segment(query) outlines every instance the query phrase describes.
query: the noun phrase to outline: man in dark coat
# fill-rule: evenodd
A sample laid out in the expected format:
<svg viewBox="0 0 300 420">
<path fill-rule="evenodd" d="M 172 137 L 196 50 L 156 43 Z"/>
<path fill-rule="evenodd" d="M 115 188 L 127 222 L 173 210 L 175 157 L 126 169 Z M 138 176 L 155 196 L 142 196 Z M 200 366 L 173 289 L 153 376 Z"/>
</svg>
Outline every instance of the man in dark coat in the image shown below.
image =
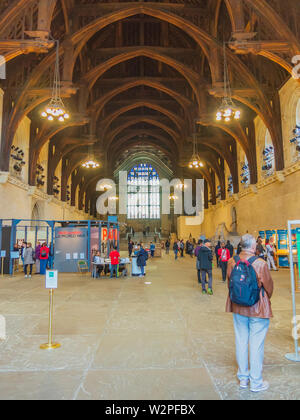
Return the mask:
<svg viewBox="0 0 300 420">
<path fill-rule="evenodd" d="M 212 269 L 213 253 L 211 249 L 211 243 L 209 239 L 205 239 L 204 244 L 199 250 L 197 259 L 198 261 L 198 266 L 201 270 L 202 293 L 205 294 L 213 295 L 212 284 L 213 281 L 212 276 Z M 208 290 L 206 290 L 206 274 L 208 274 L 209 280 L 208 286 Z"/>
<path fill-rule="evenodd" d="M 231 259 L 233 257 L 234 249 L 231 243 L 230 244 L 230 240 L 228 240 L 226 246 L 226 248 L 229 250 L 230 256 Z"/>
<path fill-rule="evenodd" d="M 134 247 L 133 241 L 130 240 L 128 244 L 128 248 L 129 258 L 131 257 L 133 250 L 133 245 Z"/>
<path fill-rule="evenodd" d="M 215 248 L 215 253 L 217 261 L 217 267 L 219 267 L 219 257 L 218 252 L 221 247 L 221 243 L 219 240 Z"/>
<path fill-rule="evenodd" d="M 144 249 L 142 244 L 141 243 L 140 248 L 137 254 L 137 266 L 141 269 L 141 273 L 140 277 L 144 277 L 145 275 L 145 267 L 147 264 L 148 257 L 148 252 Z"/>
</svg>

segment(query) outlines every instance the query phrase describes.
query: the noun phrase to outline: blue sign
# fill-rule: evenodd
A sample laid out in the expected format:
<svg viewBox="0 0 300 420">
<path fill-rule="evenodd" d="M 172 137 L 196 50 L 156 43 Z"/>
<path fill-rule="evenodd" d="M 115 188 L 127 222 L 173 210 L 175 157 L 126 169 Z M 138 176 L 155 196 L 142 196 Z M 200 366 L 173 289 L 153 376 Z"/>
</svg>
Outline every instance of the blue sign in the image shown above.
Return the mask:
<svg viewBox="0 0 300 420">
<path fill-rule="evenodd" d="M 286 230 L 277 230 L 278 240 L 278 250 L 283 250 L 288 249 L 288 231 Z"/>
<path fill-rule="evenodd" d="M 116 216 L 108 216 L 108 222 L 111 223 L 118 223 L 118 217 Z"/>
<path fill-rule="evenodd" d="M 5 250 L 3 251 L 2 249 L 1 254 L 1 258 L 6 258 L 6 251 Z"/>
<path fill-rule="evenodd" d="M 20 256 L 19 251 L 13 251 L 15 252 L 11 252 L 10 255 L 11 259 L 19 259 Z"/>
<path fill-rule="evenodd" d="M 266 239 L 270 239 L 271 238 L 275 235 L 276 231 L 274 230 L 267 230 L 266 233 Z"/>
</svg>

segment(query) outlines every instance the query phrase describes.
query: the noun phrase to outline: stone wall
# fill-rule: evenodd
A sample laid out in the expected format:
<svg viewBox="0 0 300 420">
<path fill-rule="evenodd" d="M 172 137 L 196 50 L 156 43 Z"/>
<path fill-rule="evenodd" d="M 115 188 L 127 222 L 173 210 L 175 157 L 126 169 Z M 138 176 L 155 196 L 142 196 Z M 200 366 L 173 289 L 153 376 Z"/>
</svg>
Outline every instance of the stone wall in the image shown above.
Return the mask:
<svg viewBox="0 0 300 420">
<path fill-rule="evenodd" d="M 241 235 L 248 232 L 256 236 L 258 235 L 259 230 L 270 229 L 279 229 L 286 228 L 288 220 L 300 219 L 300 164 L 298 163 L 281 173 L 259 183 L 255 186 L 251 186 L 234 196 L 205 211 L 205 215 L 204 222 L 201 227 L 201 233 L 209 237 L 214 237 L 218 229 L 222 225 L 226 226 L 225 233 L 235 230 Z M 234 215 L 234 207 L 236 211 L 237 225 L 233 227 Z M 199 229 L 194 229 L 197 234 Z"/>
<path fill-rule="evenodd" d="M 38 218 L 44 220 L 86 220 L 90 218 L 88 214 L 82 211 L 78 211 L 73 207 L 54 198 L 53 196 L 49 196 L 35 187 L 31 187 L 19 179 L 12 176 L 7 173 L 0 173 L 0 218 L 5 219 L 22 218 L 27 219 Z"/>
<path fill-rule="evenodd" d="M 234 231 L 241 235 L 248 232 L 257 236 L 259 230 L 287 228 L 287 220 L 300 219 L 300 161 L 295 152 L 295 147 L 290 143 L 296 124 L 300 124 L 300 86 L 294 79 L 290 79 L 279 92 L 281 104 L 285 169 L 279 173 L 275 171 L 273 176 L 266 177 L 262 170 L 263 159 L 262 152 L 264 147 L 271 142 L 268 131 L 262 120 L 258 116 L 255 120 L 258 170 L 258 181 L 257 185 L 244 186 L 240 184 L 240 192 L 231 197 L 227 192 L 227 199 L 221 202 L 205 211 L 204 222 L 201 226 L 201 233 L 209 237 L 214 237 L 221 232 L 224 232 L 225 237 L 229 237 L 229 232 Z M 237 150 L 238 157 L 239 177 L 241 172 L 241 167 L 245 160 L 245 155 L 239 144 Z M 195 228 L 193 236 L 199 234 L 199 229 Z"/>
</svg>

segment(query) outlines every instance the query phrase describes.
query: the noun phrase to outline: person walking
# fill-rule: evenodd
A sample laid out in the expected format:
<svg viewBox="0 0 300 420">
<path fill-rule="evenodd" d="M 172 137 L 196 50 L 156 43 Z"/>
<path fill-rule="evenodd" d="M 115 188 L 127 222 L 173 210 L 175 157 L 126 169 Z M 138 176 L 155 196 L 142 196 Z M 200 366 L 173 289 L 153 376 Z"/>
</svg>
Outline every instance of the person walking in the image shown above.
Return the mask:
<svg viewBox="0 0 300 420">
<path fill-rule="evenodd" d="M 130 240 L 128 244 L 128 250 L 129 258 L 131 258 L 133 250 L 134 244 L 132 243 L 134 242 Z"/>
<path fill-rule="evenodd" d="M 25 251 L 27 247 L 27 242 L 24 241 L 22 244 L 20 251 L 21 260 L 23 265 L 23 270 L 25 274 L 25 262 L 24 257 Z"/>
<path fill-rule="evenodd" d="M 212 285 L 213 281 L 212 274 L 212 268 L 213 254 L 211 248 L 211 242 L 209 239 L 205 239 L 204 242 L 203 246 L 199 250 L 197 259 L 199 262 L 198 267 L 200 268 L 201 272 L 202 293 L 205 294 L 213 295 Z M 208 286 L 208 290 L 206 290 L 206 274 L 208 274 L 209 281 Z"/>
<path fill-rule="evenodd" d="M 28 276 L 28 266 L 30 267 L 29 278 L 31 278 L 33 269 L 34 259 L 35 253 L 32 247 L 31 243 L 28 243 L 26 248 L 24 250 L 24 268 L 25 278 L 29 277 Z"/>
<path fill-rule="evenodd" d="M 200 249 L 203 245 L 203 240 L 200 239 L 198 242 L 198 244 L 195 249 L 194 253 L 195 257 L 198 257 L 198 254 Z"/>
<path fill-rule="evenodd" d="M 187 249 L 188 256 L 189 254 L 192 259 L 194 255 L 194 245 L 191 239 L 190 241 L 189 239 Z"/>
<path fill-rule="evenodd" d="M 115 246 L 112 252 L 111 251 L 109 257 L 111 261 L 110 279 L 111 277 L 112 279 L 115 272 L 116 278 L 118 278 L 118 271 L 120 259 L 120 255 L 116 247 Z"/>
<path fill-rule="evenodd" d="M 256 243 L 255 238 L 251 235 L 247 234 L 242 237 L 241 243 L 242 251 L 240 255 L 234 258 L 229 261 L 227 274 L 229 290 L 230 290 L 230 282 L 233 281 L 233 271 L 239 261 L 243 262 L 247 261 L 248 266 L 245 272 L 250 272 L 249 266 L 252 266 L 256 274 L 257 285 L 260 289 L 258 302 L 252 306 L 242 306 L 232 301 L 229 293 L 226 306 L 226 312 L 233 313 L 234 326 L 236 343 L 236 355 L 238 367 L 238 378 L 242 389 L 248 388 L 250 381 L 250 391 L 255 392 L 259 392 L 267 390 L 269 386 L 268 382 L 263 381 L 264 344 L 270 323 L 270 319 L 273 315 L 270 301 L 273 293 L 273 281 L 266 262 L 262 259 L 255 256 L 256 252 Z M 248 356 L 250 348 L 250 371 Z M 241 267 L 239 272 L 243 273 Z"/>
<path fill-rule="evenodd" d="M 137 266 L 141 269 L 141 273 L 140 277 L 144 277 L 145 275 L 145 267 L 147 264 L 148 256 L 148 252 L 144 249 L 142 244 L 141 243 L 140 248 L 137 254 Z"/>
<path fill-rule="evenodd" d="M 169 255 L 170 246 L 170 242 L 168 238 L 165 244 L 166 251 L 166 255 Z"/>
<path fill-rule="evenodd" d="M 199 240 L 198 242 L 198 246 L 196 248 L 194 254 L 195 252 L 196 260 L 196 267 L 197 271 L 198 283 L 199 285 L 202 284 L 201 277 L 201 262 L 198 258 L 199 252 L 201 248 L 203 245 L 203 240 Z"/>
<path fill-rule="evenodd" d="M 262 238 L 259 236 L 257 240 L 256 253 L 256 255 L 260 258 L 264 260 L 266 259 L 265 257 L 266 253 L 262 242 Z"/>
<path fill-rule="evenodd" d="M 51 243 L 50 242 L 49 251 L 48 268 L 51 269 L 53 268 L 54 256 L 54 245 Z"/>
<path fill-rule="evenodd" d="M 155 252 L 156 247 L 154 243 L 151 242 L 150 246 L 151 258 L 154 258 Z"/>
<path fill-rule="evenodd" d="M 41 246 L 40 242 L 37 242 L 37 245 L 35 249 L 35 256 L 36 270 L 36 274 L 40 274 L 40 254 Z"/>
<path fill-rule="evenodd" d="M 219 267 L 219 256 L 218 252 L 221 247 L 221 243 L 219 240 L 215 248 L 215 252 L 217 263 L 217 267 Z"/>
<path fill-rule="evenodd" d="M 173 247 L 174 254 L 175 256 L 175 260 L 179 259 L 178 258 L 178 252 L 179 250 L 178 245 L 178 241 L 175 241 Z"/>
<path fill-rule="evenodd" d="M 179 244 L 180 248 L 180 254 L 181 258 L 184 258 L 184 240 L 182 239 Z"/>
<path fill-rule="evenodd" d="M 274 262 L 275 250 L 273 244 L 272 245 L 269 239 L 267 239 L 266 242 L 266 246 L 267 262 L 269 270 L 279 271 L 278 270 Z"/>
<path fill-rule="evenodd" d="M 49 253 L 50 251 L 46 243 L 43 243 L 43 244 L 40 250 L 40 273 L 41 275 L 45 275 L 46 274 L 46 270 L 49 257 Z"/>
<path fill-rule="evenodd" d="M 234 250 L 233 246 L 230 241 L 231 240 L 227 240 L 226 247 L 229 251 L 230 255 L 230 258 L 234 257 L 233 256 Z"/>
<path fill-rule="evenodd" d="M 219 265 L 222 271 L 222 278 L 223 282 L 226 282 L 226 278 L 228 261 L 231 259 L 229 249 L 225 247 L 225 242 L 223 242 L 221 243 L 221 247 L 218 251 L 219 261 Z"/>
</svg>

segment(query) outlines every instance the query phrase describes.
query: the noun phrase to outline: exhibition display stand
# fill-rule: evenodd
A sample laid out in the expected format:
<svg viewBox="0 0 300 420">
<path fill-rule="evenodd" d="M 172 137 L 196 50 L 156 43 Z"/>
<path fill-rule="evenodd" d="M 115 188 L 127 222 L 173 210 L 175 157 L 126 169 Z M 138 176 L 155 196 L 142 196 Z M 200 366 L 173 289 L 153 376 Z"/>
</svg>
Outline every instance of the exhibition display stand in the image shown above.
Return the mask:
<svg viewBox="0 0 300 420">
<path fill-rule="evenodd" d="M 298 263 L 300 252 L 300 228 L 297 228 L 296 231 L 297 259 L 297 263 L 295 260 L 293 249 L 292 231 L 292 227 L 300 226 L 300 220 L 293 221 L 289 221 L 288 224 L 289 253 L 290 264 L 291 270 L 290 268 L 291 284 L 292 297 L 293 317 L 292 323 L 293 325 L 293 334 L 295 349 L 295 353 L 290 353 L 286 354 L 286 358 L 291 361 L 300 362 L 299 345 L 298 347 L 299 339 L 299 335 L 298 337 L 299 329 L 297 324 L 300 317 L 297 317 L 296 298 L 296 283 L 300 284 L 300 277 L 296 278 L 295 275 L 294 265 Z M 298 269 L 298 275 L 299 273 L 299 267 Z"/>
<path fill-rule="evenodd" d="M 287 229 L 280 229 L 276 230 L 271 230 L 259 231 L 259 234 L 262 238 L 264 245 L 267 238 L 268 240 L 273 239 L 273 243 L 276 244 L 277 248 L 276 255 L 275 254 L 276 259 L 275 263 L 277 264 L 278 268 L 290 268 L 289 249 L 289 237 Z M 292 251 L 295 258 L 297 253 L 296 236 L 296 230 L 292 228 L 291 233 L 291 237 Z"/>
<path fill-rule="evenodd" d="M 13 253 L 15 244 L 25 242 L 30 242 L 35 249 L 37 242 L 46 242 L 50 248 L 50 254 L 52 257 L 50 261 L 51 268 L 57 269 L 61 272 L 78 272 L 78 262 L 81 260 L 87 261 L 90 271 L 92 266 L 92 249 L 101 250 L 105 243 L 105 250 L 109 256 L 110 250 L 115 246 L 119 251 L 120 233 L 119 224 L 116 217 L 109 217 L 107 221 L 74 221 L 15 219 L 0 219 L 0 235 L 1 255 L 5 255 L 2 260 L 3 273 L 12 275 L 14 268 L 14 262 L 16 258 Z"/>
</svg>

